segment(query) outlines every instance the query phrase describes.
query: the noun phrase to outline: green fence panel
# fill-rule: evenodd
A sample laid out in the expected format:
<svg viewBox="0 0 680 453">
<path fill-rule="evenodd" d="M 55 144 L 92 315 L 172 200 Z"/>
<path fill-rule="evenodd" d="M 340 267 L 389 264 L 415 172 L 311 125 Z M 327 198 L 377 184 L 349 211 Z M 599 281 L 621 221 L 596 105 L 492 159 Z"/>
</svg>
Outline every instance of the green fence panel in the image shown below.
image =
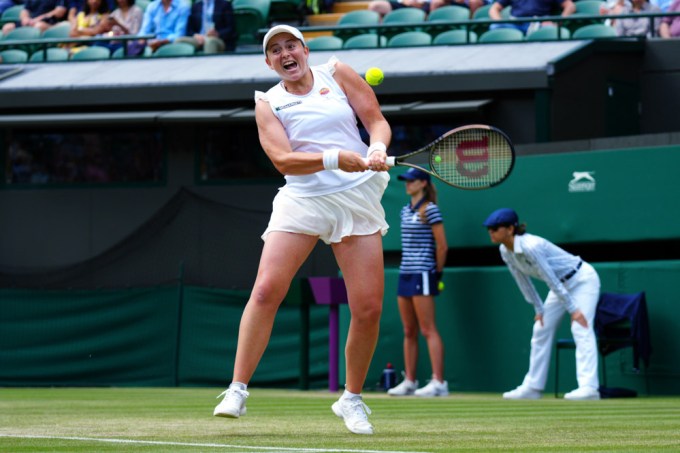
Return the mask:
<svg viewBox="0 0 680 453">
<path fill-rule="evenodd" d="M 177 288 L 150 288 L 142 289 L 88 291 L 45 291 L 0 289 L 0 385 L 11 386 L 98 386 L 117 385 L 174 386 L 177 327 Z"/>
</svg>

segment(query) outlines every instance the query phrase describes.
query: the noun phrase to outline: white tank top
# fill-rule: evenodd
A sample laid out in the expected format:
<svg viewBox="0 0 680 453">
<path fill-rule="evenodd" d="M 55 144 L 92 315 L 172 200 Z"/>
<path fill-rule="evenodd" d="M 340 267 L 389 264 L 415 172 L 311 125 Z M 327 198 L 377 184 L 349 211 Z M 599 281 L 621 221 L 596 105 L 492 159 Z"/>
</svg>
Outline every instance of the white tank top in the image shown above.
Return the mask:
<svg viewBox="0 0 680 453">
<path fill-rule="evenodd" d="M 283 125 L 294 152 L 321 153 L 326 150 L 338 149 L 356 151 L 365 158 L 368 146 L 361 140 L 358 128 L 356 115 L 351 107 L 345 94 L 333 77 L 338 59 L 333 56 L 325 65 L 311 66 L 314 82 L 312 90 L 304 95 L 296 95 L 287 92 L 281 82 L 265 92 L 255 91 L 255 102 L 261 99 L 268 102 L 273 112 Z M 374 175 L 372 171 L 350 173 L 339 170 L 323 170 L 309 175 L 285 175 L 286 184 L 282 189 L 295 196 L 307 197 L 334 193 L 357 186 Z"/>
</svg>

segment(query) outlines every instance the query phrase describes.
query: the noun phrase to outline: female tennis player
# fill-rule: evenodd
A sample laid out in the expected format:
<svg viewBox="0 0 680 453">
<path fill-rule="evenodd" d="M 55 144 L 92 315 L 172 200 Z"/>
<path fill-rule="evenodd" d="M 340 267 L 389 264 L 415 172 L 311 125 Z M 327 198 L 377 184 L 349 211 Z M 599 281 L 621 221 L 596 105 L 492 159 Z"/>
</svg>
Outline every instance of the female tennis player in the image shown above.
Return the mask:
<svg viewBox="0 0 680 453">
<path fill-rule="evenodd" d="M 531 345 L 529 370 L 520 386 L 502 395 L 506 399 L 539 399 L 545 386 L 555 333 L 564 314 L 568 312 L 571 318 L 571 330 L 576 346 L 576 368 L 578 388 L 566 394 L 563 398 L 571 400 L 600 400 L 599 390 L 597 345 L 594 330 L 594 319 L 600 291 L 600 279 L 593 267 L 582 259 L 567 252 L 543 238 L 526 233 L 526 226 L 519 223 L 516 212 L 508 208 L 502 208 L 492 212 L 483 224 L 488 230 L 492 242 L 500 245 L 501 256 L 518 285 L 527 302 L 534 306 L 535 314 Z M 544 281 L 550 289 L 544 304 L 531 281 L 531 276 Z"/>
<path fill-rule="evenodd" d="M 308 66 L 309 50 L 299 29 L 280 24 L 269 30 L 262 41 L 266 64 L 280 76 L 281 81 L 266 92 L 255 92 L 255 110 L 260 142 L 269 159 L 285 177 L 286 182 L 274 199 L 270 222 L 263 235 L 264 245 L 255 284 L 241 319 L 232 383 L 224 393 L 224 400 L 215 408 L 214 415 L 235 418 L 246 413 L 247 386 L 268 344 L 275 316 L 294 276 L 320 239 L 331 247 L 346 284 L 351 318 L 345 351 L 346 361 L 346 389 L 332 409 L 352 433 L 373 434 L 373 427 L 368 420 L 369 409 L 362 400 L 361 392 L 377 342 L 384 290 L 384 273 L 382 237 L 388 230 L 381 198 L 389 180 L 386 149 L 391 139 L 391 129 L 381 112 L 376 96 L 369 86 L 353 69 L 332 57 L 326 64 L 312 67 Z M 370 147 L 361 140 L 357 122 L 357 116 L 370 136 Z"/>
</svg>

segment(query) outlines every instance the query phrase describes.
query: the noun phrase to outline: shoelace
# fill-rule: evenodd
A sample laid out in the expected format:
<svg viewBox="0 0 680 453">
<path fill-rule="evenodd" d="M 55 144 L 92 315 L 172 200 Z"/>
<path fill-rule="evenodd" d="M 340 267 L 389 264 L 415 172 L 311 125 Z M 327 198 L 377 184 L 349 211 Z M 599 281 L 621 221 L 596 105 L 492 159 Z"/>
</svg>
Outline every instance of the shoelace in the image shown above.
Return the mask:
<svg viewBox="0 0 680 453">
<path fill-rule="evenodd" d="M 370 415 L 371 411 L 369 407 L 364 403 L 362 399 L 355 399 L 349 400 L 349 407 L 353 418 L 359 418 L 355 421 L 367 421 L 367 414 Z"/>
<path fill-rule="evenodd" d="M 249 396 L 249 392 L 244 390 L 228 388 L 215 398 L 218 399 L 224 396 L 228 401 L 232 401 L 237 399 L 241 399 Z"/>
</svg>

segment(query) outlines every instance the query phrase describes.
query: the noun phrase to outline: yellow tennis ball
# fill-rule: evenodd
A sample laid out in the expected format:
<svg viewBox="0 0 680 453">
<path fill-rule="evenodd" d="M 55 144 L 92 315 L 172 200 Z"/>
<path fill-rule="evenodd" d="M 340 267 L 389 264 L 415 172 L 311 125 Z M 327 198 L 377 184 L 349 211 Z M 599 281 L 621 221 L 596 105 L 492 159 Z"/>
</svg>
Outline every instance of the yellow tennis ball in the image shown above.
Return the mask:
<svg viewBox="0 0 680 453">
<path fill-rule="evenodd" d="M 365 76 L 366 81 L 372 86 L 376 86 L 382 83 L 384 79 L 384 75 L 381 69 L 375 67 L 371 67 L 366 71 Z"/>
<path fill-rule="evenodd" d="M 434 159 L 436 163 L 440 163 L 442 160 L 441 156 L 437 155 Z"/>
<path fill-rule="evenodd" d="M 445 289 L 445 285 L 441 280 L 438 284 L 438 289 L 440 292 L 444 290 Z"/>
</svg>

